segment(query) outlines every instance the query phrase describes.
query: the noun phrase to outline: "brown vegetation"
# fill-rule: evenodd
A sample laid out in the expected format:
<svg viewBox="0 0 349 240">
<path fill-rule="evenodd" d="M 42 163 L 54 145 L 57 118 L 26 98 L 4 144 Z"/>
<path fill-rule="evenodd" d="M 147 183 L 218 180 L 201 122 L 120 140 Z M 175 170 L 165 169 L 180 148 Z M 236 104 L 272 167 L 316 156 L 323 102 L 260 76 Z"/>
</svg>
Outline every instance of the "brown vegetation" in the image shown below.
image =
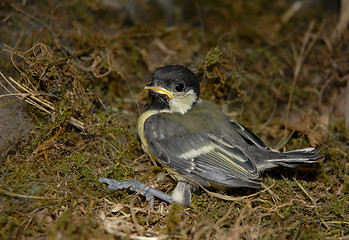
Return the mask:
<svg viewBox="0 0 349 240">
<path fill-rule="evenodd" d="M 5 1 L 0 2 L 0 73 L 0 239 L 7 239 L 192 239 L 327 239 L 349 238 L 349 35 L 347 26 L 348 4 L 346 0 L 342 0 L 343 9 L 334 1 L 279 1 L 182 1 L 119 1 L 103 0 L 83 1 Z M 135 130 L 135 123 L 147 100 L 146 93 L 143 89 L 155 68 L 167 64 L 181 64 L 191 68 L 201 81 L 202 97 L 215 102 L 230 116 L 240 121 L 268 142 L 271 147 L 282 151 L 311 146 L 319 148 L 326 157 L 317 164 L 297 169 L 278 168 L 265 174 L 261 191 L 235 189 L 228 193 L 199 190 L 194 194 L 190 209 L 156 200 L 153 209 L 143 197 L 127 190 L 108 191 L 105 185 L 97 181 L 102 176 L 119 180 L 137 179 L 169 194 L 176 184 L 161 167 L 154 165 L 142 151 Z"/>
</svg>

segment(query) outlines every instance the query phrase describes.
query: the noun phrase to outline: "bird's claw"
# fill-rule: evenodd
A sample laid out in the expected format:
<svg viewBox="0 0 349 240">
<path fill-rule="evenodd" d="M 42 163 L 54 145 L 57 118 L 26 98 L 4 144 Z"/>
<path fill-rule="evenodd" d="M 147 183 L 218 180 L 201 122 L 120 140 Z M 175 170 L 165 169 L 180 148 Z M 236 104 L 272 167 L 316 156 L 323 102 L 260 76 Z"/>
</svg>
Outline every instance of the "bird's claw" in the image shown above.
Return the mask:
<svg viewBox="0 0 349 240">
<path fill-rule="evenodd" d="M 100 179 L 99 177 L 99 182 L 105 183 L 108 184 L 108 189 L 111 190 L 119 190 L 123 189 L 128 188 L 132 191 L 139 192 L 139 194 L 145 196 L 147 201 L 151 201 L 152 205 L 154 204 L 154 197 L 157 197 L 167 202 L 172 203 L 173 199 L 171 195 L 162 192 L 156 189 L 146 185 L 136 180 L 122 181 L 118 181 L 102 177 Z"/>
</svg>

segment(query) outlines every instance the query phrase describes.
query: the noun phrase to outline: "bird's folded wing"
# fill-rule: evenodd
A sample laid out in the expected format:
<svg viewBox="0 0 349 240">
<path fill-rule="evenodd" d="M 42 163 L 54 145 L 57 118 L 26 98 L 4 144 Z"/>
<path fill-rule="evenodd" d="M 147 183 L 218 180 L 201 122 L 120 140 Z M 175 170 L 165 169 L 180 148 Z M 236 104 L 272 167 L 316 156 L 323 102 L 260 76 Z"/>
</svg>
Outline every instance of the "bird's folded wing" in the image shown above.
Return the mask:
<svg viewBox="0 0 349 240">
<path fill-rule="evenodd" d="M 166 118 L 160 115 L 153 115 L 145 122 L 144 129 L 144 133 L 150 149 L 155 157 L 163 164 L 174 170 L 178 173 L 193 179 L 208 187 L 212 183 L 229 187 L 258 187 L 261 181 L 259 172 L 254 162 L 246 156 L 245 152 L 237 146 L 232 145 L 227 136 L 218 136 L 210 132 L 195 133 L 191 132 L 182 125 L 172 119 Z"/>
<path fill-rule="evenodd" d="M 231 119 L 231 127 L 242 136 L 245 140 L 245 141 L 249 142 L 254 145 L 260 147 L 260 148 L 269 149 L 268 145 L 260 138 L 257 136 L 252 132 L 234 119 Z"/>
</svg>

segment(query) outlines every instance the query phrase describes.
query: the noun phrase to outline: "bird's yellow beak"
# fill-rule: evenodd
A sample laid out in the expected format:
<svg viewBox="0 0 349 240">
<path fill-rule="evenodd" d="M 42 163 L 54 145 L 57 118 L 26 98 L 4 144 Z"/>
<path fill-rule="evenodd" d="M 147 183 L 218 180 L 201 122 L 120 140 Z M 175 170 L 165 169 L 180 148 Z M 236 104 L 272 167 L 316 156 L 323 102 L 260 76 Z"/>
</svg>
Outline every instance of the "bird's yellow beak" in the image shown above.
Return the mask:
<svg viewBox="0 0 349 240">
<path fill-rule="evenodd" d="M 173 99 L 173 94 L 169 91 L 166 89 L 161 87 L 147 86 L 143 89 L 154 91 L 152 92 L 154 92 L 165 95 L 171 100 Z"/>
</svg>

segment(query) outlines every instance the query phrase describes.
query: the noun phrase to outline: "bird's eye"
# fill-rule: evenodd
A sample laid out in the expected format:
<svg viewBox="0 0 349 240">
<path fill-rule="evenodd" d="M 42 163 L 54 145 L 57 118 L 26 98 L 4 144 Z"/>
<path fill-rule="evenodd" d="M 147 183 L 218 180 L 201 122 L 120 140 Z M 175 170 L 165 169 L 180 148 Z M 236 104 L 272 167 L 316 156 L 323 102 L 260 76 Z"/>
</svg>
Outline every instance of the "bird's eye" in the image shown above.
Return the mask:
<svg viewBox="0 0 349 240">
<path fill-rule="evenodd" d="M 182 92 L 184 89 L 184 84 L 180 83 L 176 85 L 176 91 L 178 92 Z"/>
</svg>

